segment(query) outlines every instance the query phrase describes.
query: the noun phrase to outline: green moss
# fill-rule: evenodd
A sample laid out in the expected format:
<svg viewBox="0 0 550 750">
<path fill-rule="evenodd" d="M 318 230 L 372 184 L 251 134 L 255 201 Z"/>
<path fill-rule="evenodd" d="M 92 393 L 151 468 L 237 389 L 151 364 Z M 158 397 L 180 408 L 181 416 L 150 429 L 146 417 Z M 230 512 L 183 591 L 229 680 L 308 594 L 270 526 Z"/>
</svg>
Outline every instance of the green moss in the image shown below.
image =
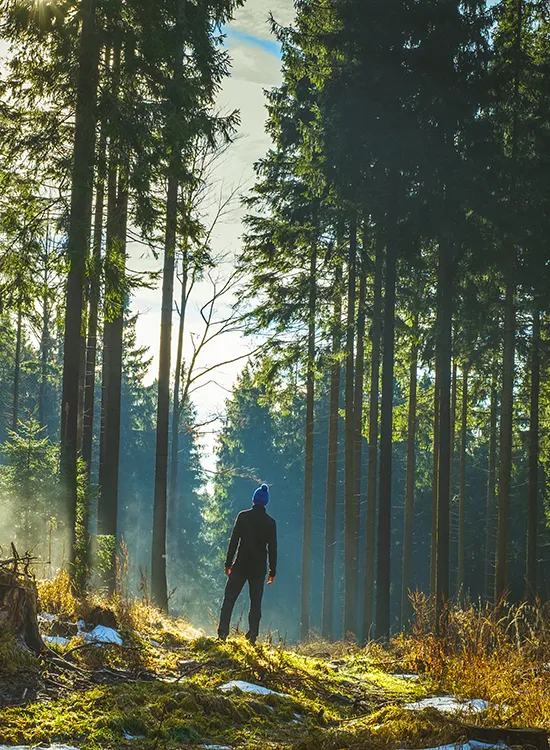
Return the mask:
<svg viewBox="0 0 550 750">
<path fill-rule="evenodd" d="M 167 750 L 204 743 L 246 748 L 343 747 L 359 738 L 385 747 L 403 728 L 405 722 L 413 723 L 411 715 L 395 707 L 396 714 L 388 713 L 383 722 L 388 725 L 382 735 L 371 720 L 389 702 L 399 704 L 426 694 L 427 686 L 401 680 L 374 668 L 369 658 L 360 652 L 349 653 L 335 666 L 321 657 L 263 645 L 252 647 L 246 640 L 238 638 L 222 642 L 200 638 L 175 651 L 159 649 L 134 641 L 130 652 L 106 648 L 94 657 L 107 664 L 150 663 L 163 668 L 173 667 L 181 659 L 193 659 L 202 667 L 191 676 L 171 684 L 161 682 L 133 683 L 112 687 L 98 687 L 49 704 L 35 703 L 26 708 L 5 709 L 0 730 L 0 742 L 33 744 L 62 742 L 93 750 L 130 746 L 137 750 L 155 748 Z M 218 687 L 230 680 L 244 680 L 260 684 L 285 695 L 252 695 L 236 690 L 223 694 Z M 125 735 L 140 738 L 127 741 Z"/>
<path fill-rule="evenodd" d="M 173 750 L 205 744 L 218 744 L 250 749 L 335 750 L 339 748 L 370 748 L 383 750 L 397 746 L 421 747 L 457 738 L 455 725 L 430 712 L 415 715 L 400 708 L 404 703 L 424 696 L 432 690 L 427 680 L 409 682 L 384 672 L 368 650 L 344 648 L 335 661 L 311 647 L 307 653 L 260 644 L 253 648 L 245 639 L 233 638 L 223 642 L 201 637 L 176 648 L 154 647 L 136 637 L 126 638 L 126 648 L 85 649 L 74 654 L 84 667 L 113 666 L 139 675 L 144 665 L 159 676 L 170 676 L 173 682 L 130 682 L 114 687 L 101 686 L 48 703 L 36 702 L 25 708 L 5 708 L 0 725 L 0 744 L 29 744 L 66 743 L 88 750 L 131 747 L 137 750 Z M 262 685 L 285 695 L 254 695 L 235 690 L 225 694 L 218 688 L 229 680 L 243 680 Z M 190 676 L 177 679 L 180 660 L 197 662 Z"/>
</svg>

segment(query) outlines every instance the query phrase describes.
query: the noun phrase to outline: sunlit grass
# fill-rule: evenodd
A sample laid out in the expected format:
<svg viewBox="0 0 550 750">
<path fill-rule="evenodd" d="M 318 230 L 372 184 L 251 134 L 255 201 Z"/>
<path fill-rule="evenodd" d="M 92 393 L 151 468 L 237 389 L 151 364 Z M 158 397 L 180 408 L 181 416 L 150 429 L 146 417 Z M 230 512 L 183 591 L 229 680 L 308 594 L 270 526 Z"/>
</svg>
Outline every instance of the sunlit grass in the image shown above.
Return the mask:
<svg viewBox="0 0 550 750">
<path fill-rule="evenodd" d="M 199 635 L 187 623 L 166 617 L 144 601 L 113 597 L 100 603 L 116 613 L 125 646 L 87 647 L 77 637 L 60 650 L 88 675 L 101 668 L 127 676 L 124 684 L 75 691 L 50 702 L 35 701 L 26 707 L 4 709 L 0 726 L 0 743 L 35 744 L 61 742 L 89 750 L 125 747 L 172 750 L 204 744 L 220 744 L 236 748 L 313 750 L 425 748 L 465 739 L 460 722 L 433 709 L 416 712 L 405 709 L 406 704 L 441 692 L 488 700 L 490 708 L 468 720 L 488 726 L 534 726 L 550 728 L 550 633 L 547 612 L 538 607 L 449 608 L 438 636 L 433 633 L 428 602 L 418 602 L 415 632 L 395 638 L 387 647 L 317 641 L 292 648 L 263 642 L 254 647 L 242 636 L 234 636 L 223 642 Z M 40 587 L 42 609 L 56 612 L 62 618 L 84 617 L 100 600 L 96 597 L 80 601 L 71 594 L 68 579 L 64 577 Z M 220 691 L 221 686 L 232 679 L 261 685 L 283 695 L 259 695 Z M 0 668 L 10 662 L 14 642 L 0 650 Z M 397 675 L 410 672 L 419 673 L 421 679 L 410 681 Z M 37 670 L 49 668 L 35 661 L 28 666 Z"/>
</svg>

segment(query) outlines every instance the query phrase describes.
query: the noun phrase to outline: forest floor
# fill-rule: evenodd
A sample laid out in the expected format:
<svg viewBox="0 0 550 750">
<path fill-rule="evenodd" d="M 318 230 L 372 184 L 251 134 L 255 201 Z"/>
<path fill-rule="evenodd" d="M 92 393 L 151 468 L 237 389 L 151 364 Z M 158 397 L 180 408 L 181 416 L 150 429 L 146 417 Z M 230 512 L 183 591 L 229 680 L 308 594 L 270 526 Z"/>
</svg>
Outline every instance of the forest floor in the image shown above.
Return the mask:
<svg viewBox="0 0 550 750">
<path fill-rule="evenodd" d="M 550 667 L 544 659 L 549 651 L 544 636 L 547 621 L 538 610 L 539 628 L 535 642 L 533 612 L 516 611 L 476 613 L 473 609 L 455 611 L 448 617 L 445 637 L 432 635 L 419 617 L 414 635 L 396 637 L 387 647 L 316 642 L 293 648 L 266 642 L 252 646 L 239 634 L 222 642 L 196 634 L 186 623 L 168 618 L 139 602 L 110 601 L 109 606 L 115 612 L 122 644 L 93 644 L 74 632 L 75 619 L 89 615 L 93 604 L 74 601 L 62 582 L 42 587 L 42 629 L 57 637 L 67 634 L 58 644 L 50 635 L 48 652 L 38 659 L 18 653 L 13 642 L 3 636 L 0 646 L 0 744 L 34 746 L 61 743 L 85 750 L 129 747 L 138 750 L 171 750 L 177 748 L 280 748 L 298 750 L 387 749 L 436 747 L 472 737 L 473 727 L 539 727 L 550 730 Z M 414 704 L 424 698 L 451 693 L 464 703 L 451 713 Z M 222 687 L 231 681 L 242 681 L 266 690 L 259 694 Z"/>
</svg>

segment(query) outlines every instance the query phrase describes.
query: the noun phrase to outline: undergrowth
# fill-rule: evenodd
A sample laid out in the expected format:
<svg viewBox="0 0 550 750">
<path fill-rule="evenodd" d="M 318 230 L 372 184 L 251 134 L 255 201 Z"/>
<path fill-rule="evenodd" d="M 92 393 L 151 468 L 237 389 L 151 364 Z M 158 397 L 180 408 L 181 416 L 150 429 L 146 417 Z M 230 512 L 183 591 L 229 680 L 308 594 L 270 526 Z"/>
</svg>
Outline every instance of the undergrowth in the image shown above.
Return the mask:
<svg viewBox="0 0 550 750">
<path fill-rule="evenodd" d="M 387 746 L 388 731 L 378 732 L 375 721 L 364 723 L 364 717 L 374 718 L 386 707 L 396 707 L 426 693 L 425 687 L 392 677 L 378 670 L 358 667 L 352 655 L 345 656 L 340 665 L 330 665 L 320 658 L 266 645 L 251 646 L 244 638 L 236 637 L 222 643 L 202 636 L 173 651 L 183 665 L 193 665 L 193 672 L 181 680 L 173 674 L 169 682 L 163 682 L 159 674 L 157 680 L 148 682 L 138 680 L 115 686 L 103 686 L 72 694 L 49 703 L 36 702 L 25 708 L 9 708 L 4 710 L 0 727 L 0 743 L 40 743 L 63 742 L 91 750 L 131 746 L 139 749 L 192 747 L 197 744 L 216 744 L 250 748 L 333 747 L 333 743 L 360 733 L 374 733 L 379 748 Z M 241 680 L 263 685 L 280 694 L 254 695 L 235 690 L 224 692 L 220 687 L 232 680 Z M 429 721 L 423 717 L 415 726 L 419 735 L 428 731 Z M 405 721 L 405 713 L 400 708 L 394 720 Z"/>
<path fill-rule="evenodd" d="M 449 605 L 440 615 L 439 635 L 435 633 L 433 627 L 433 614 L 429 601 L 423 597 L 417 597 L 415 604 L 416 616 L 412 634 L 400 636 L 393 641 L 392 649 L 399 653 L 405 668 L 429 674 L 434 684 L 439 690 L 467 697 L 487 700 L 491 705 L 493 721 L 514 727 L 529 726 L 550 729 L 550 607 L 541 603 L 513 605 L 501 601 L 497 606 L 467 603 L 463 606 Z"/>
<path fill-rule="evenodd" d="M 134 631 L 165 645 L 177 645 L 197 636 L 201 633 L 182 618 L 173 618 L 151 605 L 147 598 L 141 599 L 116 593 L 106 597 L 95 593 L 82 597 L 76 597 L 68 573 L 62 572 L 54 579 L 38 583 L 41 611 L 56 615 L 62 620 L 75 621 L 82 619 L 87 622 L 91 612 L 98 607 L 112 611 L 120 628 L 124 630 Z"/>
<path fill-rule="evenodd" d="M 432 709 L 417 712 L 405 709 L 408 703 L 440 692 L 488 700 L 490 709 L 467 720 L 484 725 L 550 727 L 550 612 L 538 605 L 483 607 L 470 605 L 446 607 L 436 629 L 430 601 L 419 597 L 415 600 L 416 617 L 412 633 L 396 637 L 387 646 L 315 641 L 291 648 L 267 642 L 253 646 L 239 635 L 222 642 L 198 635 L 184 620 L 173 620 L 144 602 L 123 597 L 77 599 L 72 593 L 67 577 L 40 585 L 41 611 L 57 615 L 58 622 L 87 618 L 98 604 L 114 613 L 124 645 L 95 646 L 76 637 L 41 664 L 29 661 L 29 668 L 40 669 L 46 685 L 54 663 L 57 692 L 46 701 L 39 696 L 26 706 L 3 709 L 0 725 L 0 743 L 41 745 L 58 741 L 88 750 L 131 747 L 137 750 L 173 750 L 211 744 L 238 748 L 302 750 L 382 750 L 433 747 L 465 738 L 461 723 Z M 279 694 L 258 695 L 220 689 L 234 679 L 261 685 Z M 0 669 L 11 660 L 8 641 L 0 644 Z M 405 680 L 403 673 L 419 674 L 419 680 Z"/>
</svg>

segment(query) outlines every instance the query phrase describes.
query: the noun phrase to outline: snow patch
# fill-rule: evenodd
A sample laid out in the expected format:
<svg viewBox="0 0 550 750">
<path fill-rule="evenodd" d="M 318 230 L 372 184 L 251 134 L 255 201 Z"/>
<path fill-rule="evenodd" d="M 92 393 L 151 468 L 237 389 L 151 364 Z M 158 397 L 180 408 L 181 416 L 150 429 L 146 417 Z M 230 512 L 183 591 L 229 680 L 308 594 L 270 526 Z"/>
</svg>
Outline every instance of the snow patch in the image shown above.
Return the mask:
<svg viewBox="0 0 550 750">
<path fill-rule="evenodd" d="M 1 745 L 0 750 L 35 750 L 36 746 L 11 746 Z M 42 750 L 80 750 L 71 746 L 61 745 L 54 745 L 46 748 L 42 748 Z"/>
<path fill-rule="evenodd" d="M 70 639 L 60 636 L 48 636 L 42 635 L 42 639 L 46 645 L 53 645 L 64 646 L 69 645 Z"/>
<path fill-rule="evenodd" d="M 261 695 L 276 695 L 280 697 L 290 697 L 286 695 L 261 686 L 238 680 L 233 680 L 221 686 L 218 688 L 224 692 L 230 691 L 234 689 L 238 689 L 246 693 Z"/>
<path fill-rule="evenodd" d="M 57 619 L 56 615 L 55 615 L 48 613 L 41 613 L 37 615 L 38 622 L 45 623 L 52 623 L 56 621 Z"/>
<path fill-rule="evenodd" d="M 106 626 L 98 625 L 90 632 L 86 632 L 80 629 L 80 634 L 84 640 L 95 643 L 110 643 L 118 645 L 123 645 L 122 639 L 119 633 L 115 630 Z"/>
<path fill-rule="evenodd" d="M 392 674 L 389 676 L 399 679 L 407 681 L 416 681 L 420 679 L 420 675 L 418 674 Z"/>
<path fill-rule="evenodd" d="M 443 713 L 455 714 L 464 713 L 477 714 L 487 710 L 489 706 L 487 701 L 479 699 L 475 699 L 461 700 L 453 696 L 448 695 L 428 698 L 405 705 L 405 710 L 420 711 L 430 707 L 438 710 Z M 455 745 L 450 746 L 455 748 Z"/>
</svg>

